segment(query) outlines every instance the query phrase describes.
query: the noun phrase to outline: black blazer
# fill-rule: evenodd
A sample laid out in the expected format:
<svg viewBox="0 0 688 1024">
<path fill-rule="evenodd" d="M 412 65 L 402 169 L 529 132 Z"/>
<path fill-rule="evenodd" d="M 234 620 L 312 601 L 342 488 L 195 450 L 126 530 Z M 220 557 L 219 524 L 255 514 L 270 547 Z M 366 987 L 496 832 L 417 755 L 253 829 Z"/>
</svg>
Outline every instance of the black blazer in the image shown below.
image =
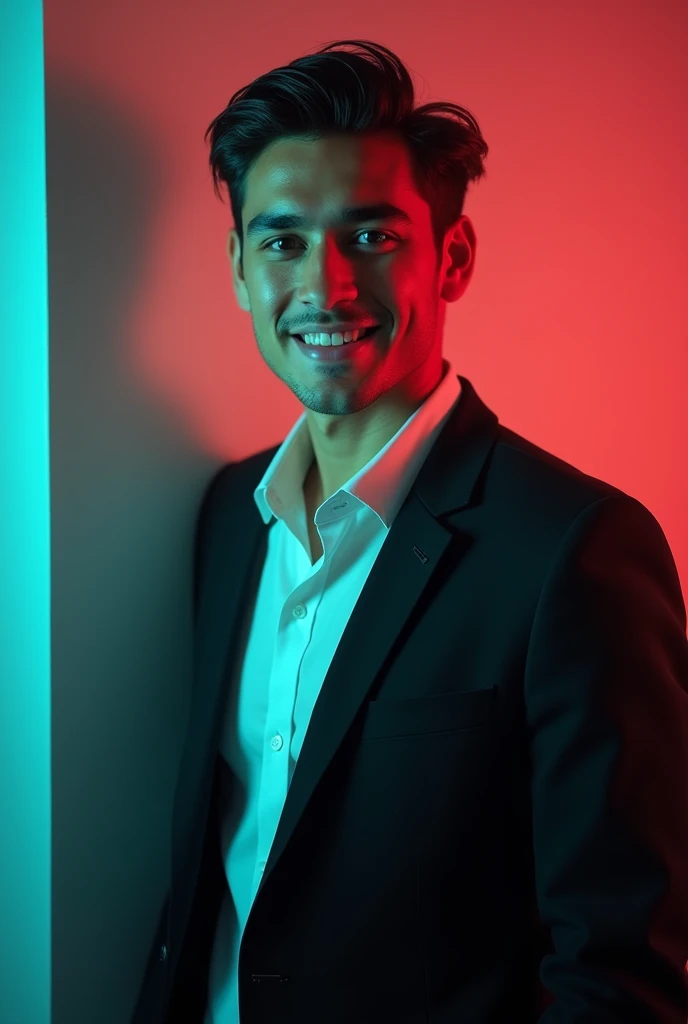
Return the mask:
<svg viewBox="0 0 688 1024">
<path fill-rule="evenodd" d="M 673 556 L 659 523 L 637 499 L 574 468 L 502 426 L 462 376 L 462 393 L 396 517 L 348 623 L 318 697 L 243 939 L 239 961 L 241 1024 L 521 1024 L 686 1024 L 688 1009 L 688 652 L 685 605 Z M 203 1024 L 210 955 L 224 881 L 219 853 L 217 794 L 232 781 L 217 750 L 227 694 L 227 676 L 247 600 L 255 594 L 265 558 L 267 534 L 252 495 L 277 447 L 223 468 L 210 481 L 198 518 L 195 566 L 196 681 L 174 806 L 171 881 L 132 1024 Z"/>
</svg>

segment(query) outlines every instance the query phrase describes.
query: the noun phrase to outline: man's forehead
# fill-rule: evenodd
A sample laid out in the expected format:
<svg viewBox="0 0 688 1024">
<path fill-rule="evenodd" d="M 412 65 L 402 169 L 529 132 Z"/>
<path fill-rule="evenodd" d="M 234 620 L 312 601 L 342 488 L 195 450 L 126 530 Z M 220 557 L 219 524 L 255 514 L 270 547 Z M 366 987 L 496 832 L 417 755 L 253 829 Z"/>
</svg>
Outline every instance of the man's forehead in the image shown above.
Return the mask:
<svg viewBox="0 0 688 1024">
<path fill-rule="evenodd" d="M 409 223 L 418 218 L 424 205 L 405 163 L 397 158 L 390 160 L 360 162 L 338 159 L 338 150 L 321 151 L 315 159 L 309 159 L 314 151 L 300 140 L 286 139 L 270 147 L 263 160 L 258 160 L 250 172 L 246 197 L 247 203 L 248 227 L 255 231 L 261 227 L 307 227 L 319 224 L 350 224 L 361 220 L 382 219 Z M 336 143 L 346 146 L 348 140 L 337 139 Z"/>
<path fill-rule="evenodd" d="M 277 140 L 269 145 L 256 160 L 249 174 L 257 184 L 274 192 L 285 186 L 292 190 L 300 187 L 329 186 L 335 183 L 352 191 L 365 190 L 390 190 L 397 181 L 403 189 L 411 183 L 411 166 L 405 146 L 396 139 L 360 136 L 328 136 L 315 141 L 290 138 Z"/>
</svg>

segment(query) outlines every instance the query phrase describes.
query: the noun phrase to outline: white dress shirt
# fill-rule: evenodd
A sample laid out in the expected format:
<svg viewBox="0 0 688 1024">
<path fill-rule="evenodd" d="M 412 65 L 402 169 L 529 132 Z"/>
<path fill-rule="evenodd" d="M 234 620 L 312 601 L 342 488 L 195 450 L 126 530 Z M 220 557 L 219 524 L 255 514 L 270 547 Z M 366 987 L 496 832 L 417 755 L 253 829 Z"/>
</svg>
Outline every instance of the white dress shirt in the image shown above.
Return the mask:
<svg viewBox="0 0 688 1024">
<path fill-rule="evenodd" d="M 315 702 L 345 627 L 393 521 L 450 412 L 460 397 L 461 385 L 451 364 L 444 358 L 442 381 L 388 442 L 360 471 L 318 507 L 314 517 L 324 554 L 313 566 L 310 560 L 303 482 L 315 457 L 304 411 L 278 450 L 253 495 L 264 524 L 277 520 L 269 532 L 266 558 L 255 599 L 246 613 L 243 638 L 231 679 L 219 749 L 237 781 L 221 822 L 221 845 L 227 883 L 213 947 L 205 1024 L 239 1024 L 238 969 L 240 942 L 269 853 Z"/>
</svg>

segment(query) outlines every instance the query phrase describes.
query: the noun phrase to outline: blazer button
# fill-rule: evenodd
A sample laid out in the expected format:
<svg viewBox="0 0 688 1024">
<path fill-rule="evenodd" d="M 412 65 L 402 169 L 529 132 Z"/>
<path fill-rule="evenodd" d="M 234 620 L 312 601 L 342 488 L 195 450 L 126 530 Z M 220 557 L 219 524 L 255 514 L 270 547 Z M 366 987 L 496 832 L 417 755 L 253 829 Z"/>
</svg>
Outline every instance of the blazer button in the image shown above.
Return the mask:
<svg viewBox="0 0 688 1024">
<path fill-rule="evenodd" d="M 160 961 L 165 961 L 167 957 L 168 950 L 166 945 L 163 944 L 160 949 Z"/>
</svg>

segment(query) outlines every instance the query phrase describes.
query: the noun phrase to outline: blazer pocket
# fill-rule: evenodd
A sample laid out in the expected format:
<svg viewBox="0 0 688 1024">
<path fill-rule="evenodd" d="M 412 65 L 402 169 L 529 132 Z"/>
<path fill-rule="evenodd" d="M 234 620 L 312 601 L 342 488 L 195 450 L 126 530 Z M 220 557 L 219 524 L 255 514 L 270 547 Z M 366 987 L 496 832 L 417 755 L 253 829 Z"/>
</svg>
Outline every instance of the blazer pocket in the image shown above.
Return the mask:
<svg viewBox="0 0 688 1024">
<path fill-rule="evenodd" d="M 478 728 L 490 722 L 496 711 L 498 688 L 494 686 L 483 690 L 435 694 L 416 698 L 373 701 L 368 703 L 362 731 L 361 739 L 370 739 L 390 736 L 409 736 Z"/>
</svg>

